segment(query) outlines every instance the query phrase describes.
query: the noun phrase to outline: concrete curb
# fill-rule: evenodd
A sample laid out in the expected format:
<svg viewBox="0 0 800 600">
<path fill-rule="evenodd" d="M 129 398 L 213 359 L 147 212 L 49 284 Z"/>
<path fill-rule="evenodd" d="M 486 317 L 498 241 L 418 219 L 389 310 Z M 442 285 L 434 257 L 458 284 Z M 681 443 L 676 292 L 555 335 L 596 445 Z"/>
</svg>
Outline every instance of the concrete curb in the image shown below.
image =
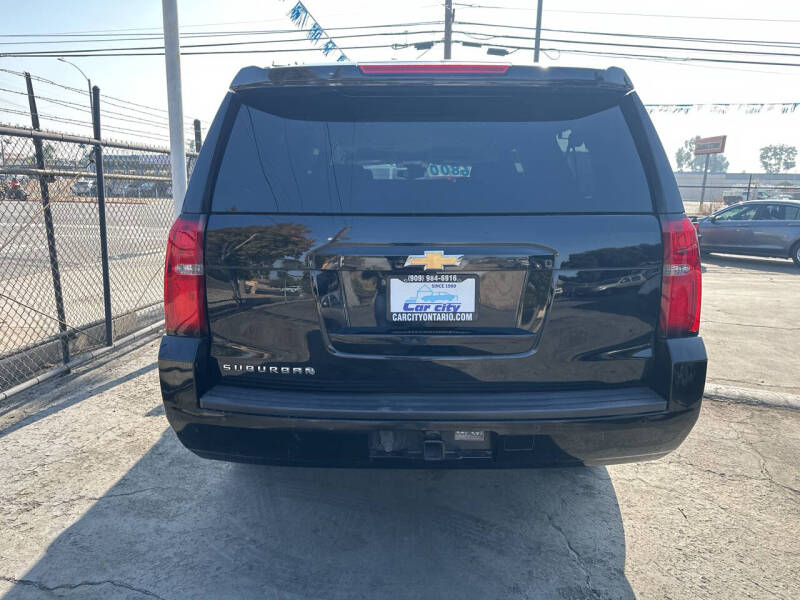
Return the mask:
<svg viewBox="0 0 800 600">
<path fill-rule="evenodd" d="M 158 331 L 163 327 L 164 321 L 163 319 L 157 322 L 116 340 L 111 346 L 106 346 L 87 352 L 75 357 L 69 362 L 52 369 L 5 391 L 0 393 L 0 402 L 5 400 L 14 395 L 24 391 L 38 384 L 70 371 L 75 368 L 83 365 L 113 350 L 115 350 L 133 341 Z"/>
<path fill-rule="evenodd" d="M 725 386 L 707 383 L 705 386 L 704 397 L 709 399 L 772 407 L 787 408 L 796 410 L 800 410 L 800 395 L 748 388 Z"/>
</svg>

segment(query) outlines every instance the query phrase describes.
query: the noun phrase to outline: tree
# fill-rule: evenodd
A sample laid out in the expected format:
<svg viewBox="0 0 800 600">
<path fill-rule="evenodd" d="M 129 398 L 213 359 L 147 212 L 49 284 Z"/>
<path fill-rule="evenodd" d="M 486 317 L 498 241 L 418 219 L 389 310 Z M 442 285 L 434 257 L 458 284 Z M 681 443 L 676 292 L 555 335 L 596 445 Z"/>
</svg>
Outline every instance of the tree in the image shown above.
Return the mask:
<svg viewBox="0 0 800 600">
<path fill-rule="evenodd" d="M 42 154 L 46 165 L 49 165 L 49 163 L 53 162 L 56 157 L 56 150 L 53 144 L 45 142 L 42 148 Z"/>
<path fill-rule="evenodd" d="M 676 160 L 678 171 L 702 172 L 704 168 L 705 160 L 706 155 L 694 156 L 695 141 L 701 137 L 697 137 L 686 140 L 676 154 Z M 723 153 L 707 155 L 709 158 L 709 173 L 724 173 L 728 171 L 729 163 Z"/>
<path fill-rule="evenodd" d="M 250 280 L 269 280 L 271 273 L 283 274 L 285 278 L 292 275 L 292 271 L 302 271 L 304 267 L 303 259 L 314 244 L 310 229 L 304 225 L 295 223 L 278 223 L 267 227 L 254 226 L 218 229 L 206 241 L 206 251 L 208 256 L 219 257 L 220 264 L 226 264 L 234 298 L 237 302 L 241 301 L 240 282 Z"/>
<path fill-rule="evenodd" d="M 760 149 L 760 161 L 763 168 L 767 173 L 773 174 L 791 170 L 796 166 L 797 147 L 783 144 L 778 145 L 768 145 Z"/>
</svg>

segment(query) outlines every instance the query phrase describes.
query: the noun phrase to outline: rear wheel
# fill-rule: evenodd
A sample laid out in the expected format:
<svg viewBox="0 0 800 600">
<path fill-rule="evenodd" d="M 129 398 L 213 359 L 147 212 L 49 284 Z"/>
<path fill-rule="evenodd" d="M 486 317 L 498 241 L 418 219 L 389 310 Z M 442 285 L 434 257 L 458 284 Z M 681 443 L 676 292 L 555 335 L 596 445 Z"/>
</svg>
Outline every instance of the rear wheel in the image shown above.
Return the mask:
<svg viewBox="0 0 800 600">
<path fill-rule="evenodd" d="M 792 247 L 791 253 L 791 257 L 794 262 L 796 266 L 800 267 L 800 240 Z"/>
</svg>

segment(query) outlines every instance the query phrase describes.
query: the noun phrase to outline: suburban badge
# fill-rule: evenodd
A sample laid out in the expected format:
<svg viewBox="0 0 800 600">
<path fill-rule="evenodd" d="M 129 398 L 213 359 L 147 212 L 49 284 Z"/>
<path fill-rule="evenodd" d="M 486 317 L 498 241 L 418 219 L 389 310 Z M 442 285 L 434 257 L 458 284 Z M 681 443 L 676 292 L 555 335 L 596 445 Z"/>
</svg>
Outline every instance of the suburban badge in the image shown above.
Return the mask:
<svg viewBox="0 0 800 600">
<path fill-rule="evenodd" d="M 284 366 L 258 365 L 235 363 L 221 363 L 221 369 L 226 372 L 241 373 L 275 374 L 286 375 L 316 375 L 314 367 L 292 367 Z"/>
</svg>

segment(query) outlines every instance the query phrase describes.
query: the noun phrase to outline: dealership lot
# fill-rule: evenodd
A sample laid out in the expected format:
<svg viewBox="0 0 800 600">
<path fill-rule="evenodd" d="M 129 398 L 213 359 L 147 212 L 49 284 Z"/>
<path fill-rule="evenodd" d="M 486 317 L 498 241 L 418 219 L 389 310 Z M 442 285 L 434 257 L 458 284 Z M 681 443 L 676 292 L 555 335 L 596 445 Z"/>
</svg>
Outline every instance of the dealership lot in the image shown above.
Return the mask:
<svg viewBox="0 0 800 600">
<path fill-rule="evenodd" d="M 800 395 L 800 302 L 800 270 L 789 260 L 731 256 L 714 254 L 703 258 L 703 300 L 701 332 L 709 354 L 708 384 L 762 390 Z"/>
<path fill-rule="evenodd" d="M 488 472 L 399 471 L 291 469 L 207 462 L 184 451 L 168 427 L 161 410 L 155 359 L 158 340 L 150 339 L 121 351 L 66 379 L 51 381 L 0 405 L 0 596 L 10 598 L 356 597 L 518 597 L 589 598 L 800 597 L 800 522 L 800 411 L 707 400 L 696 428 L 680 450 L 657 462 L 599 468 Z M 705 261 L 703 335 L 709 350 L 709 384 L 797 395 L 800 271 L 785 261 L 712 256 Z"/>
</svg>

